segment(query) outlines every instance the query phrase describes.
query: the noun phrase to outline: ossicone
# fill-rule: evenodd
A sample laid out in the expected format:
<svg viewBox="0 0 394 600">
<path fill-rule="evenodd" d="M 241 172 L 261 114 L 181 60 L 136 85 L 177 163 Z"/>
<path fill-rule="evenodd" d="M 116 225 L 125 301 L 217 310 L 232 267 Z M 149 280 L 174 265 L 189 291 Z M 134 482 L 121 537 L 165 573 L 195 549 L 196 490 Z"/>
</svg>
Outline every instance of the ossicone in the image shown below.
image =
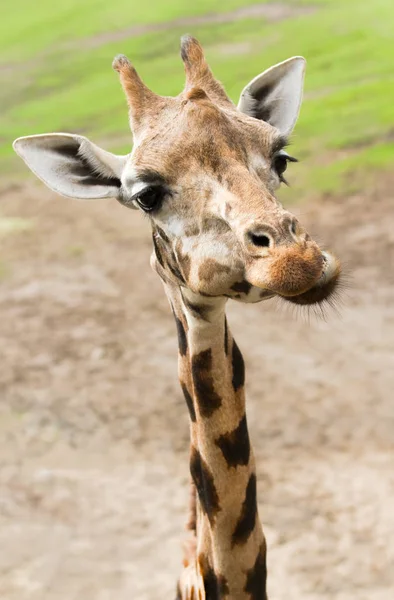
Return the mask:
<svg viewBox="0 0 394 600">
<path fill-rule="evenodd" d="M 189 35 L 184 35 L 181 39 L 181 57 L 184 63 L 186 76 L 185 93 L 193 88 L 203 90 L 210 99 L 219 104 L 230 106 L 234 106 L 229 98 L 220 82 L 214 77 L 205 58 L 203 50 L 197 39 Z"/>
<path fill-rule="evenodd" d="M 147 112 L 155 109 L 161 98 L 149 89 L 140 78 L 136 70 L 129 60 L 125 55 L 119 54 L 114 59 L 112 63 L 113 69 L 119 73 L 120 78 L 120 82 L 124 91 L 129 108 L 132 128 L 137 126 Z"/>
</svg>

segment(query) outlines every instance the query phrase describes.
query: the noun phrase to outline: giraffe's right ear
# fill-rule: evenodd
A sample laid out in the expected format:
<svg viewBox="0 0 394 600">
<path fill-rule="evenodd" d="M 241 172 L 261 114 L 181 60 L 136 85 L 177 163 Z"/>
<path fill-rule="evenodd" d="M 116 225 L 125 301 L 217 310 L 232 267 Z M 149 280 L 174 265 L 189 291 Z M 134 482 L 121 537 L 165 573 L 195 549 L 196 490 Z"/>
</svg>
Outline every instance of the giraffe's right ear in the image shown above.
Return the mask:
<svg viewBox="0 0 394 600">
<path fill-rule="evenodd" d="M 303 84 L 306 61 L 302 56 L 295 56 L 268 69 L 253 79 L 242 91 L 238 106 L 239 111 L 255 118 L 265 121 L 278 129 L 281 134 L 288 136 L 293 129 L 297 120 L 302 100 Z"/>
<path fill-rule="evenodd" d="M 36 176 L 42 180 L 50 189 L 67 197 L 87 199 L 110 197 L 119 197 L 121 185 L 120 178 L 128 156 L 118 156 L 105 151 L 82 136 L 62 133 L 53 133 L 18 138 L 13 145 L 14 150 L 26 163 Z"/>
</svg>

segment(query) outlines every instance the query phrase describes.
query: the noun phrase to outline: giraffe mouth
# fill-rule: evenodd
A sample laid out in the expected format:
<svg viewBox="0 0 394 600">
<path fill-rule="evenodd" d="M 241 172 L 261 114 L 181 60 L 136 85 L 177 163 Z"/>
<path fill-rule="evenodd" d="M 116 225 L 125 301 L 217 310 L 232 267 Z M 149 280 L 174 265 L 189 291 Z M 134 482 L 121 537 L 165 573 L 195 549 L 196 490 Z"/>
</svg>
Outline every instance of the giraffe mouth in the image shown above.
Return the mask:
<svg viewBox="0 0 394 600">
<path fill-rule="evenodd" d="M 334 296 L 338 289 L 338 285 L 340 280 L 341 270 L 339 262 L 334 256 L 327 252 L 323 251 L 322 253 L 323 261 L 323 268 L 320 277 L 312 287 L 304 292 L 296 295 L 280 295 L 286 300 L 295 304 L 302 305 L 308 305 L 319 304 L 330 300 Z"/>
</svg>

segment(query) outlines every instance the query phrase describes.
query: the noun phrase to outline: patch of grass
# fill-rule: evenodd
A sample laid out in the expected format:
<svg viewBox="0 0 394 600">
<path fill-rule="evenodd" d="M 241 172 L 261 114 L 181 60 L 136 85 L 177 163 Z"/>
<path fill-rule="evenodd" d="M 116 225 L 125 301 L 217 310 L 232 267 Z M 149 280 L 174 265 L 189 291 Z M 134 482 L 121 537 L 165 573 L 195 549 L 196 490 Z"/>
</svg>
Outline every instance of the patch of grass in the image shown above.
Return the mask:
<svg viewBox="0 0 394 600">
<path fill-rule="evenodd" d="M 246 82 L 270 65 L 296 54 L 303 54 L 308 60 L 304 103 L 294 137 L 294 153 L 304 160 L 293 168 L 290 177 L 301 198 L 311 191 L 347 192 L 393 162 L 393 153 L 387 140 L 394 123 L 394 78 L 391 49 L 394 30 L 394 5 L 392 0 L 376 0 L 372 3 L 353 0 L 288 0 L 289 5 L 311 5 L 315 10 L 299 17 L 272 23 L 263 18 L 243 19 L 228 23 L 197 25 L 188 29 L 203 43 L 212 68 L 235 101 Z M 5 161 L 1 171 L 14 172 L 24 167 L 12 157 L 11 140 L 17 136 L 48 131 L 72 131 L 84 134 L 113 151 L 129 152 L 131 139 L 128 129 L 126 105 L 116 76 L 111 69 L 112 56 L 120 52 L 127 53 L 148 85 L 162 95 L 176 95 L 182 88 L 184 79 L 182 65 L 178 54 L 179 36 L 186 31 L 172 23 L 161 33 L 144 32 L 126 41 L 108 41 L 99 46 L 92 44 L 93 37 L 104 32 L 116 32 L 133 25 L 170 22 L 179 17 L 229 11 L 242 6 L 257 4 L 252 0 L 230 0 L 222 4 L 209 0 L 188 4 L 175 0 L 152 0 L 148 5 L 122 0 L 109 3 L 102 0 L 88 0 L 82 4 L 74 0 L 57 4 L 44 0 L 33 7 L 24 0 L 17 0 L 14 11 L 2 23 L 5 34 L 0 41 L 5 82 L 0 91 L 0 102 L 4 108 L 0 116 L 0 155 Z M 284 195 L 294 197 L 292 190 Z M 236 51 L 230 53 L 231 44 Z"/>
<path fill-rule="evenodd" d="M 68 252 L 69 256 L 74 258 L 78 258 L 83 256 L 85 252 L 85 250 L 82 246 L 78 245 L 73 245 L 68 248 Z"/>
<path fill-rule="evenodd" d="M 375 144 L 365 148 L 341 152 L 337 154 L 335 158 L 323 165 L 316 163 L 312 160 L 297 165 L 298 172 L 293 174 L 291 187 L 283 190 L 281 194 L 283 199 L 289 202 L 302 201 L 310 197 L 319 197 L 323 195 L 343 195 L 358 192 L 364 189 L 374 187 L 377 178 L 385 171 L 389 171 L 394 163 L 394 145 L 388 142 Z"/>
<path fill-rule="evenodd" d="M 245 5 L 262 4 L 261 0 L 226 0 L 225 5 L 219 6 L 217 0 L 201 0 L 191 3 L 180 0 L 150 0 L 149 4 L 132 0 L 118 0 L 111 2 L 104 0 L 66 0 L 55 4 L 50 0 L 41 0 L 33 5 L 29 0 L 14 0 L 12 10 L 4 11 L 2 17 L 2 35 L 0 39 L 0 51 L 6 61 L 23 60 L 43 52 L 53 52 L 58 44 L 68 45 L 103 32 L 115 32 L 140 25 L 169 22 L 177 19 L 233 10 Z M 78 52 L 78 42 L 74 51 Z"/>
<path fill-rule="evenodd" d="M 0 217 L 0 239 L 7 235 L 28 231 L 33 228 L 33 224 L 32 220 L 15 217 Z"/>
</svg>

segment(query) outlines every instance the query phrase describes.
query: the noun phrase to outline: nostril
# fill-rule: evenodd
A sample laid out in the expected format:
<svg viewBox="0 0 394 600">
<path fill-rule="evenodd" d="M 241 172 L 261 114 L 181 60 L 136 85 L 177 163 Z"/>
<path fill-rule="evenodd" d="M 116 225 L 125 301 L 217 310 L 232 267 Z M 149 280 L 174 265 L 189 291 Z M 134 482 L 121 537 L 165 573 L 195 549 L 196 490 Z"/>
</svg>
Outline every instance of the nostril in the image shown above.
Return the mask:
<svg viewBox="0 0 394 600">
<path fill-rule="evenodd" d="M 269 247 L 271 244 L 271 238 L 264 234 L 257 234 L 249 233 L 249 238 L 252 243 L 256 246 L 261 247 Z"/>
</svg>

